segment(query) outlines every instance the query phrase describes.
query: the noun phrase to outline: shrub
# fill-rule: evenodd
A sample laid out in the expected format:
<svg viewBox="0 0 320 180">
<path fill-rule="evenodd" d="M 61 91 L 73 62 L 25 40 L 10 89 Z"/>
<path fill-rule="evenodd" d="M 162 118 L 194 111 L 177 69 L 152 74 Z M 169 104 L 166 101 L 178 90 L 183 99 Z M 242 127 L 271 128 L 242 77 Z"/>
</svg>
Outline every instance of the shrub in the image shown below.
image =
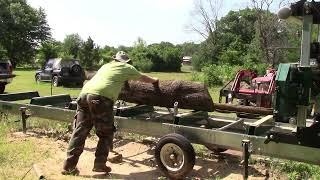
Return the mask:
<svg viewBox="0 0 320 180">
<path fill-rule="evenodd" d="M 218 85 L 222 85 L 223 83 L 223 78 L 220 73 L 217 65 L 211 65 L 209 66 L 205 66 L 203 69 L 202 67 L 202 71 L 204 75 L 204 83 L 211 87 L 211 86 Z"/>
<path fill-rule="evenodd" d="M 153 65 L 153 64 L 150 59 L 144 58 L 146 59 L 141 59 L 133 62 L 135 63 L 133 64 L 139 71 L 146 72 L 151 72 Z"/>
<path fill-rule="evenodd" d="M 195 81 L 199 81 L 203 82 L 210 87 L 221 85 L 233 79 L 238 71 L 244 68 L 241 66 L 232 66 L 228 64 L 216 65 L 212 64 L 214 65 L 208 65 L 202 68 L 202 72 L 194 72 L 192 75 L 192 80 Z"/>
<path fill-rule="evenodd" d="M 147 47 L 148 57 L 152 62 L 153 64 L 152 71 L 169 72 L 180 72 L 181 70 L 181 59 L 180 54 L 181 54 L 178 48 L 176 48 L 173 44 L 166 42 L 162 42 L 159 44 L 154 44 L 150 45 Z"/>
</svg>

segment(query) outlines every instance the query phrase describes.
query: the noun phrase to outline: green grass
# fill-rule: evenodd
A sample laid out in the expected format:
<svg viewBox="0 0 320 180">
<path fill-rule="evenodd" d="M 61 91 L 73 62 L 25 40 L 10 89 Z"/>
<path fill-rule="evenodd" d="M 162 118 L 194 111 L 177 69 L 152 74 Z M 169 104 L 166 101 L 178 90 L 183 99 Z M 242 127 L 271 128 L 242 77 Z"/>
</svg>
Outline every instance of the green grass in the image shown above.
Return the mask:
<svg viewBox="0 0 320 180">
<path fill-rule="evenodd" d="M 320 179 L 320 167 L 316 165 L 312 165 L 304 163 L 294 162 L 296 161 L 283 160 L 285 161 L 275 161 L 271 162 L 271 168 L 273 171 L 277 171 L 287 175 L 289 180 L 304 179 Z"/>
<path fill-rule="evenodd" d="M 34 91 L 38 91 L 40 94 L 40 96 L 46 96 L 50 95 L 51 87 L 50 83 L 42 82 L 44 83 L 37 84 L 34 79 L 35 71 L 26 71 L 20 70 L 18 71 L 14 71 L 14 74 L 18 75 L 13 79 L 13 82 L 7 85 L 5 91 L 9 93 L 18 92 Z M 79 92 L 80 92 L 81 88 L 73 88 L 57 87 L 53 87 L 53 94 L 69 94 L 73 97 L 74 97 L 78 96 Z"/>
<path fill-rule="evenodd" d="M 33 162 L 35 162 L 41 158 L 46 158 L 43 153 L 42 157 L 39 157 L 40 152 L 37 152 L 35 147 L 36 147 L 34 142 L 28 139 L 24 139 L 23 141 L 14 141 L 9 139 L 6 135 L 10 132 L 10 128 L 14 127 L 10 122 L 2 118 L 0 121 L 0 179 L 13 179 L 22 178 L 25 174 L 32 166 Z M 26 179 L 35 179 L 35 175 L 31 173 L 26 175 Z"/>
</svg>

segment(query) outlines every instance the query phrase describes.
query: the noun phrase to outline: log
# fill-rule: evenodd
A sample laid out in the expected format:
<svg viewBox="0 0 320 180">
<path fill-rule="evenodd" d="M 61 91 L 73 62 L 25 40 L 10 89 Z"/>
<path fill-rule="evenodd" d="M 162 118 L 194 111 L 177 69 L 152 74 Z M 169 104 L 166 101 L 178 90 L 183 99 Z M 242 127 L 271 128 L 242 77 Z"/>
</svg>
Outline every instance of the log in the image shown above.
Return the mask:
<svg viewBox="0 0 320 180">
<path fill-rule="evenodd" d="M 118 99 L 133 103 L 140 104 L 155 106 L 168 107 L 168 108 L 173 107 L 174 103 L 178 101 L 178 108 L 212 112 L 214 109 L 214 105 L 207 88 L 204 84 L 200 83 L 193 82 L 187 81 L 161 81 L 158 86 L 154 86 L 150 84 L 137 81 L 128 81 L 123 88 L 118 98 Z"/>
<path fill-rule="evenodd" d="M 234 113 L 238 112 L 249 113 L 253 114 L 268 115 L 272 115 L 273 113 L 273 109 L 271 108 L 257 107 L 249 106 L 235 105 L 227 104 L 223 104 L 215 103 L 214 106 L 215 110 L 218 111 L 222 110 L 220 111 L 236 112 Z"/>
</svg>

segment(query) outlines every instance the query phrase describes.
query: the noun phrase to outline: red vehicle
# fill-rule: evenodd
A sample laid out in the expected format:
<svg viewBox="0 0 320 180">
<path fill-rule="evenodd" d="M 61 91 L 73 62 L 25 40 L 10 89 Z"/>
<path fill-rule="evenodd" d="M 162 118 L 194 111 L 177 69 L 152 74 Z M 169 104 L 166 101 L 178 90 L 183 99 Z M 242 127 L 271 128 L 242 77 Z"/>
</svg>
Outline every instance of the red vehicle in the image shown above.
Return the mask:
<svg viewBox="0 0 320 180">
<path fill-rule="evenodd" d="M 254 71 L 248 70 L 242 70 L 238 72 L 233 80 L 228 83 L 220 90 L 219 103 L 222 103 L 223 96 L 226 103 L 232 104 L 234 99 L 238 99 L 238 105 L 252 106 L 270 108 L 272 107 L 272 95 L 275 89 L 275 82 L 276 70 L 272 69 L 268 69 L 263 77 L 257 77 L 257 75 Z"/>
</svg>

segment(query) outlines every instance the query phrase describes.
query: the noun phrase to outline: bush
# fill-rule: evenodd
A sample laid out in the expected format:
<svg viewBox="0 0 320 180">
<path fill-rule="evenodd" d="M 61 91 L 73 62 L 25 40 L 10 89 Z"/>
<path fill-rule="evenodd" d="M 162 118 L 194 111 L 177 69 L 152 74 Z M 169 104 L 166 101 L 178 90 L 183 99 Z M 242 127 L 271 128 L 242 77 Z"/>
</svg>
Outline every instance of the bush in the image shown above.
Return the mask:
<svg viewBox="0 0 320 180">
<path fill-rule="evenodd" d="M 194 72 L 192 75 L 192 80 L 195 81 L 199 81 L 203 82 L 210 87 L 222 85 L 233 79 L 238 71 L 242 69 L 245 69 L 241 66 L 232 66 L 228 64 L 223 64 L 221 65 L 209 65 L 202 68 L 202 72 Z"/>
<path fill-rule="evenodd" d="M 153 65 L 153 64 L 150 59 L 144 58 L 146 59 L 141 59 L 133 62 L 135 63 L 133 64 L 139 71 L 146 72 L 151 72 Z"/>
<path fill-rule="evenodd" d="M 195 71 L 201 71 L 203 67 L 213 64 L 217 64 L 218 62 L 218 56 L 219 58 L 217 47 L 213 47 L 211 46 L 207 43 L 202 43 L 200 46 L 200 47 L 196 53 L 192 56 L 192 65 Z"/>
<path fill-rule="evenodd" d="M 267 69 L 269 66 L 268 64 L 264 63 L 248 63 L 244 65 L 243 68 L 244 69 L 248 69 L 256 71 L 258 74 L 259 75 L 261 76 L 265 74 Z"/>
<path fill-rule="evenodd" d="M 204 75 L 204 83 L 211 87 L 211 86 L 218 85 L 222 85 L 223 83 L 223 78 L 220 73 L 217 65 L 211 65 L 209 66 L 205 66 L 203 69 L 202 67 L 202 71 Z"/>
<path fill-rule="evenodd" d="M 159 44 L 154 44 L 150 45 L 147 47 L 148 51 L 148 57 L 152 62 L 153 64 L 152 71 L 165 72 L 180 72 L 181 70 L 181 59 L 180 54 L 181 54 L 178 48 L 176 48 L 173 44 L 166 42 L 162 42 Z"/>
<path fill-rule="evenodd" d="M 178 48 L 175 48 L 174 45 L 166 43 L 162 43 L 158 44 L 153 44 L 149 46 L 139 45 L 133 48 L 129 55 L 133 61 L 135 67 L 141 71 L 146 72 L 154 71 L 159 72 L 180 72 L 181 70 L 181 65 L 180 54 Z"/>
</svg>

